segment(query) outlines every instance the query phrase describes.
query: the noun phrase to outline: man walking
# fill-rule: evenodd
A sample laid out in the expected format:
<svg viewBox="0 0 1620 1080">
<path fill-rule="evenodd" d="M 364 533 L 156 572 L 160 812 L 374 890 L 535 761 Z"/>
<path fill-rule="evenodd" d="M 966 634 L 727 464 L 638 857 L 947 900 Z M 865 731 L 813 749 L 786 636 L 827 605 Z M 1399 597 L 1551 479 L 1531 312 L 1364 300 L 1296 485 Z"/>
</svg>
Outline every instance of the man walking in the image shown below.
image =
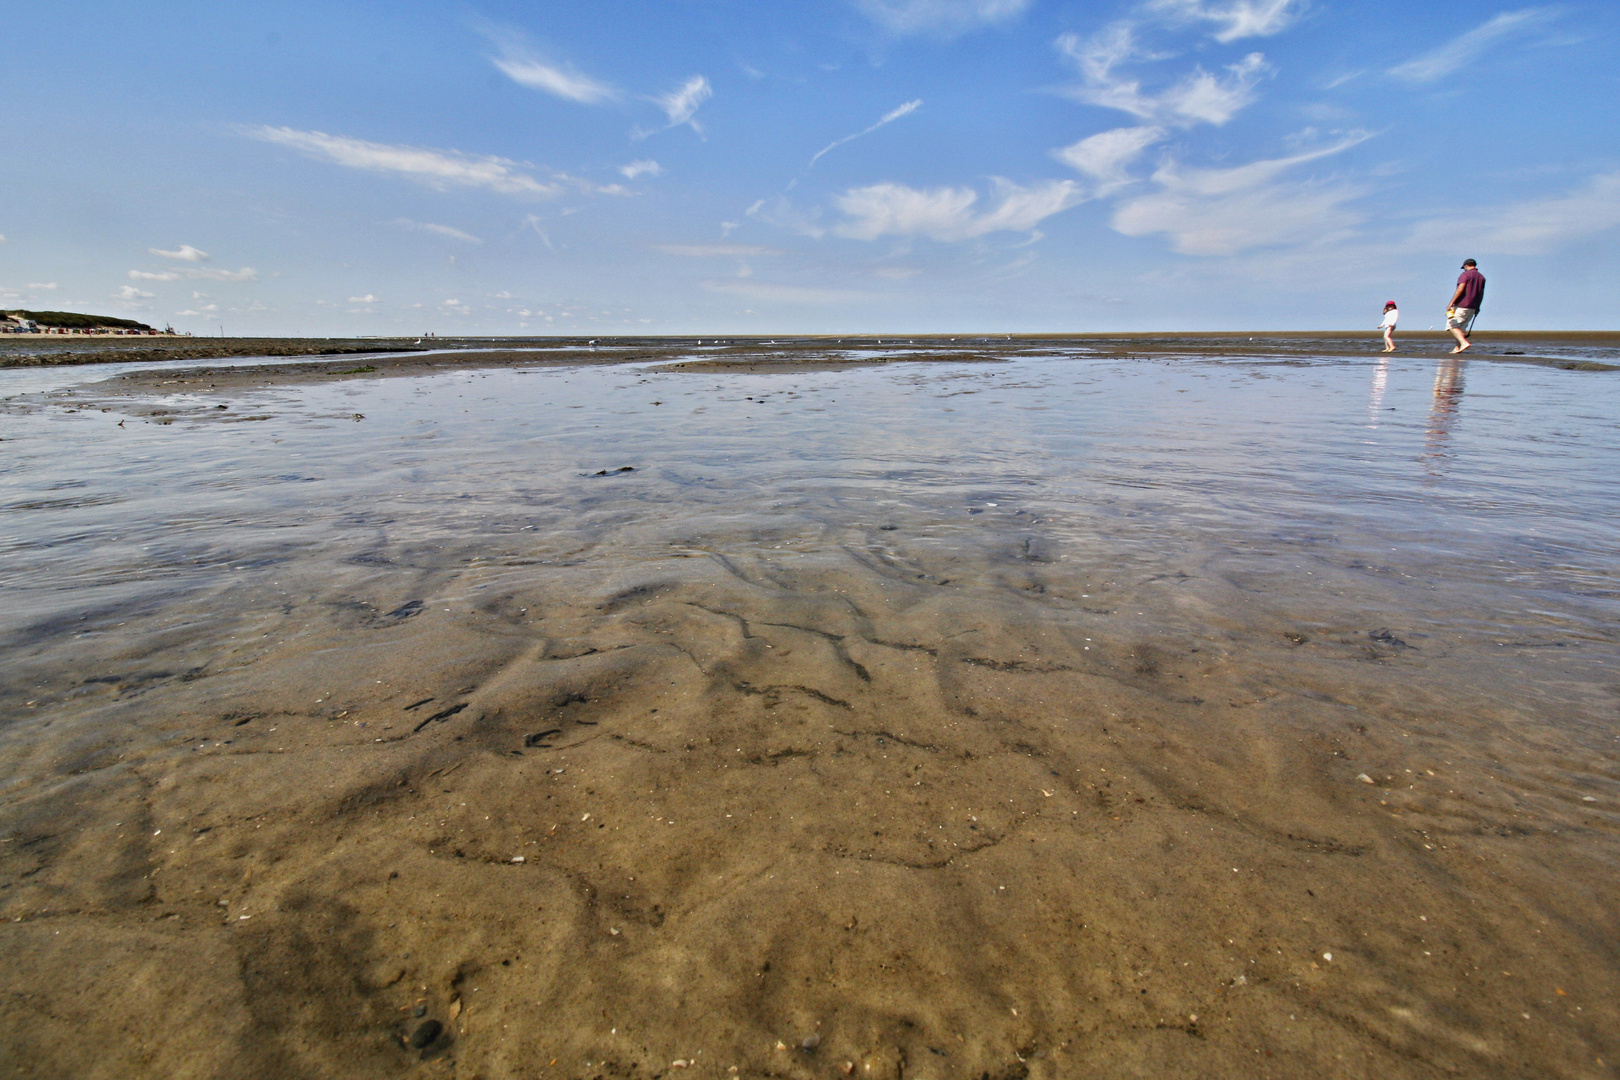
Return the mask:
<svg viewBox="0 0 1620 1080">
<path fill-rule="evenodd" d="M 1459 344 L 1450 352 L 1454 354 L 1467 350 L 1472 345 L 1469 337 L 1472 325 L 1477 316 L 1482 303 L 1486 280 L 1477 268 L 1476 260 L 1469 258 L 1464 261 L 1454 294 L 1448 306 L 1447 327 Z"/>
</svg>

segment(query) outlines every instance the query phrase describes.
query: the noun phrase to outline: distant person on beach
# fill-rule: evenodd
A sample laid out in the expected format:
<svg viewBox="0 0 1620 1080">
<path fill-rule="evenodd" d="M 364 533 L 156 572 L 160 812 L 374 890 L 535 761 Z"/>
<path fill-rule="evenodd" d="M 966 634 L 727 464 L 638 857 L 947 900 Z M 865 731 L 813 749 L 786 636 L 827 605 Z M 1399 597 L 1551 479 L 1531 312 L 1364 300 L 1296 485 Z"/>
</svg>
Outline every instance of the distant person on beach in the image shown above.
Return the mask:
<svg viewBox="0 0 1620 1080">
<path fill-rule="evenodd" d="M 1392 300 L 1386 302 L 1384 308 L 1383 319 L 1378 328 L 1383 331 L 1385 345 L 1384 352 L 1388 353 L 1396 351 L 1393 336 L 1399 317 L 1399 311 L 1396 302 Z"/>
<path fill-rule="evenodd" d="M 1471 347 L 1470 332 L 1482 304 L 1486 280 L 1477 268 L 1476 260 L 1469 258 L 1462 263 L 1462 271 L 1447 311 L 1447 327 L 1458 343 L 1451 353 L 1461 353 Z"/>
</svg>

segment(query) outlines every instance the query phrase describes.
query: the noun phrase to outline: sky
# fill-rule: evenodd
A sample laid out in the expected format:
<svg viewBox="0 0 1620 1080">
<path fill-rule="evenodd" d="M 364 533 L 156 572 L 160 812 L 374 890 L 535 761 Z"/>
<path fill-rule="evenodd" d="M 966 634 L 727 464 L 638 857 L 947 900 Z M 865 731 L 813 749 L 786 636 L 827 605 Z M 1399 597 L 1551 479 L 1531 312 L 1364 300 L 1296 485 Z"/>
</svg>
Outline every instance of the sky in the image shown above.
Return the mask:
<svg viewBox="0 0 1620 1080">
<path fill-rule="evenodd" d="M 0 307 L 109 313 L 206 335 L 929 333 L 1369 329 L 1394 298 L 1408 330 L 1439 324 L 1463 257 L 1477 258 L 1489 282 L 1480 329 L 1620 329 L 1620 4 L 1605 0 L 1536 5 L 1399 0 L 574 0 L 219 4 L 0 1 Z"/>
</svg>

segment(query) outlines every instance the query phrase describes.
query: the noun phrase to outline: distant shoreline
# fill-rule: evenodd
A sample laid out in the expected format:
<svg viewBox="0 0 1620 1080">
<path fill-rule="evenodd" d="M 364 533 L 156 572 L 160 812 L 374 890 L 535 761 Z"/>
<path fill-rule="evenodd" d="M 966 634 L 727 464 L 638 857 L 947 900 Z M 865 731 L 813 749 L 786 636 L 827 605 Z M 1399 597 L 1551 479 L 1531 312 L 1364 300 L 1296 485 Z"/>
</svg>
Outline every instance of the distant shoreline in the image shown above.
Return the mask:
<svg viewBox="0 0 1620 1080">
<path fill-rule="evenodd" d="M 686 366 L 743 366 L 773 370 L 915 360 L 995 359 L 998 353 L 1028 356 L 1056 348 L 1099 355 L 1157 357 L 1222 355 L 1236 352 L 1285 359 L 1380 356 L 1381 339 L 1370 331 L 1148 332 L 1068 334 L 706 336 L 431 338 L 225 338 L 64 335 L 7 335 L 0 339 L 0 368 L 129 363 L 165 364 L 260 357 L 372 357 L 391 361 L 373 368 L 379 373 L 406 374 L 393 368 L 422 366 L 417 353 L 437 353 L 432 366 L 507 366 L 524 363 L 611 363 L 665 359 Z M 1594 371 L 1620 370 L 1620 332 L 1481 331 L 1467 357 Z M 1398 357 L 1449 355 L 1450 338 L 1439 331 L 1413 331 L 1398 335 Z M 311 364 L 309 374 L 350 374 L 346 372 L 317 372 Z M 1596 350 L 1613 355 L 1571 355 Z"/>
</svg>

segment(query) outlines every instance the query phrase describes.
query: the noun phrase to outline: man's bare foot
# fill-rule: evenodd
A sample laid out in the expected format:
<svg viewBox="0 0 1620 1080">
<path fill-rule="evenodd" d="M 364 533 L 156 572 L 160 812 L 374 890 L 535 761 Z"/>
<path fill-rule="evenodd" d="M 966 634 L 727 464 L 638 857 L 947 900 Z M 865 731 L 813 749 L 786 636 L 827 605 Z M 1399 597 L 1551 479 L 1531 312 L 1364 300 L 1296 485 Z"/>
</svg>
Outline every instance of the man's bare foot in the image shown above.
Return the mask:
<svg viewBox="0 0 1620 1080">
<path fill-rule="evenodd" d="M 1451 354 L 1457 354 L 1465 351 L 1471 347 L 1471 344 L 1464 344 L 1466 345 L 1461 345 L 1451 350 Z"/>
</svg>

